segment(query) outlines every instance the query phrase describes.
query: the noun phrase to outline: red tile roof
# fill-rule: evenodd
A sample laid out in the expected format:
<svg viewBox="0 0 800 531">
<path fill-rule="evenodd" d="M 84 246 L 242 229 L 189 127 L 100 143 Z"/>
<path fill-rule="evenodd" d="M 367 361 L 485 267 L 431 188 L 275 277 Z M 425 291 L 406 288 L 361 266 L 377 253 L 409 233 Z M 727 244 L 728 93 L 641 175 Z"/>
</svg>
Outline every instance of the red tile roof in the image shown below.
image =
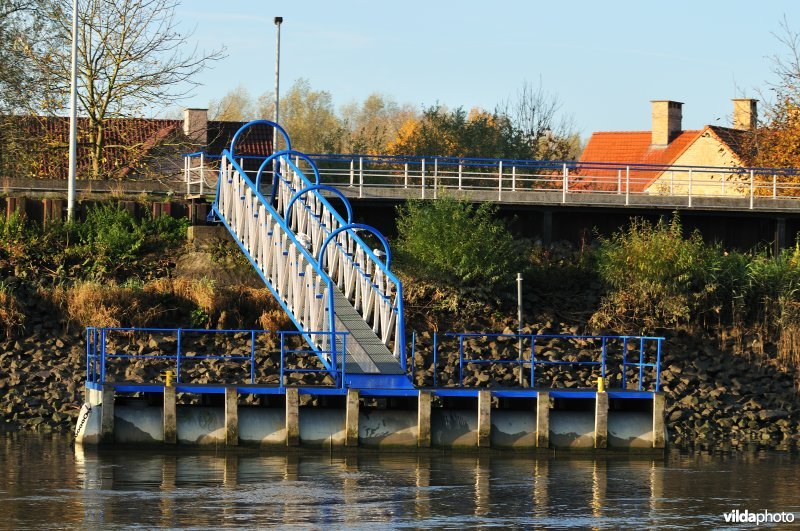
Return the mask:
<svg viewBox="0 0 800 531">
<path fill-rule="evenodd" d="M 103 154 L 102 177 L 114 177 L 131 176 L 147 163 L 146 159 L 156 148 L 165 144 L 169 137 L 181 138 L 182 120 L 123 118 L 106 121 L 106 146 Z M 30 171 L 31 176 L 59 179 L 66 179 L 68 174 L 68 147 L 69 119 L 65 117 L 19 117 L 24 129 L 32 140 L 28 151 L 32 154 Z M 88 118 L 78 118 L 78 152 L 77 168 L 79 177 L 87 178 L 91 172 L 91 161 L 89 153 Z"/>
<path fill-rule="evenodd" d="M 681 131 L 666 147 L 653 147 L 651 143 L 651 131 L 623 132 L 596 132 L 592 134 L 579 160 L 577 182 L 570 185 L 574 189 L 615 191 L 618 186 L 619 167 L 628 165 L 635 166 L 653 166 L 652 170 L 638 168 L 630 184 L 630 192 L 643 192 L 699 138 L 708 130 L 721 142 L 728 146 L 742 165 L 747 158 L 745 136 L 748 132 L 716 126 L 707 126 L 701 130 Z M 614 164 L 614 168 L 607 168 L 604 164 Z M 601 163 L 596 166 L 590 163 Z"/>
</svg>

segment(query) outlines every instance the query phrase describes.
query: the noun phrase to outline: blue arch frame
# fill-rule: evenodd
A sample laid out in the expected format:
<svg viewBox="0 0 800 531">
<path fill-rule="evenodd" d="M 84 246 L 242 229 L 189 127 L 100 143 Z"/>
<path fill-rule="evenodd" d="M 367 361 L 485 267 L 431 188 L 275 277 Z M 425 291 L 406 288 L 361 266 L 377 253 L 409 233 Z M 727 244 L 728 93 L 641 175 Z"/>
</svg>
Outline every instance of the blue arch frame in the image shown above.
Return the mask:
<svg viewBox="0 0 800 531">
<path fill-rule="evenodd" d="M 234 135 L 231 141 L 229 152 L 230 152 L 231 158 L 235 158 L 235 148 L 236 142 L 241 134 L 250 127 L 257 125 L 267 125 L 276 128 L 282 135 L 286 143 L 287 149 L 291 149 L 291 142 L 289 137 L 285 130 L 277 123 L 267 120 L 254 120 L 243 125 Z M 276 148 L 273 145 L 273 150 Z"/>
<path fill-rule="evenodd" d="M 386 254 L 385 266 L 387 271 L 390 271 L 391 253 L 388 242 L 384 236 L 375 228 L 365 224 L 351 223 L 336 229 L 329 234 L 324 241 L 319 251 L 317 260 L 320 267 L 324 267 L 323 261 L 324 257 L 324 252 L 328 244 L 335 236 L 341 232 L 352 229 L 359 230 L 367 230 L 377 237 L 381 242 L 384 247 L 384 250 Z"/>
<path fill-rule="evenodd" d="M 305 188 L 295 193 L 288 202 L 285 213 L 284 219 L 288 225 L 293 204 L 303 195 L 311 191 L 318 190 L 324 190 L 333 193 L 339 197 L 343 202 L 347 211 L 347 225 L 352 225 L 352 208 L 346 196 L 339 190 L 327 185 L 317 184 Z"/>
<path fill-rule="evenodd" d="M 315 177 L 315 184 L 320 184 L 320 174 L 318 168 L 314 162 L 309 156 L 302 152 L 290 149 L 274 152 L 262 162 L 256 174 L 255 183 L 256 188 L 260 189 L 260 181 L 264 170 L 270 162 L 281 156 L 297 156 L 307 162 L 311 167 Z M 270 201 L 274 203 L 275 195 L 275 176 L 273 179 L 273 189 L 270 195 Z"/>
</svg>

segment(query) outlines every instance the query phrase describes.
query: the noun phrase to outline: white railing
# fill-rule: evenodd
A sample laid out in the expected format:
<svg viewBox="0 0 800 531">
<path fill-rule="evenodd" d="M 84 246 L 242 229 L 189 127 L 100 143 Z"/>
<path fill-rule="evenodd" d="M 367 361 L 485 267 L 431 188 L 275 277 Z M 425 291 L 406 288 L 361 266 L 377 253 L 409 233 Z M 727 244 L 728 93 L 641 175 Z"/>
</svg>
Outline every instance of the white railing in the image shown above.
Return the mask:
<svg viewBox="0 0 800 531">
<path fill-rule="evenodd" d="M 402 284 L 389 270 L 385 262 L 372 250 L 351 228 L 338 233 L 325 249 L 325 256 L 321 264 L 324 270 L 384 344 L 392 349 L 395 357 L 400 358 L 404 355 L 404 331 L 402 293 Z M 321 249 L 328 236 L 348 223 L 318 191 L 312 191 L 299 197 L 292 205 L 291 218 L 285 221 L 306 244 L 313 256 L 318 257 Z M 278 180 L 275 210 L 284 216 L 290 201 L 296 193 L 314 184 L 298 166 L 300 162 L 283 155 L 281 159 L 282 174 Z"/>
<path fill-rule="evenodd" d="M 668 167 L 571 162 L 455 159 L 332 155 L 312 155 L 318 163 L 322 183 L 337 187 L 352 197 L 391 195 L 406 198 L 436 199 L 440 193 L 456 192 L 476 200 L 533 202 L 543 200 L 567 203 L 574 200 L 621 205 L 663 204 L 664 198 L 673 198 L 676 206 L 693 207 L 696 199 L 716 198 L 723 204 L 729 203 L 739 208 L 769 207 L 778 205 L 779 200 L 800 199 L 800 170 L 789 169 L 672 166 Z M 192 176 L 187 169 L 187 184 Z"/>
<path fill-rule="evenodd" d="M 304 245 L 299 242 L 292 231 L 235 161 L 231 160 L 226 151 L 221 160 L 217 197 L 216 213 L 234 236 L 240 246 L 283 307 L 302 331 L 318 331 L 323 333 L 318 334 L 310 333 L 308 338 L 310 343 L 320 348 L 323 353 L 336 350 L 329 344 L 334 331 L 333 283 Z M 326 359 L 329 369 L 335 371 L 336 360 Z"/>
</svg>

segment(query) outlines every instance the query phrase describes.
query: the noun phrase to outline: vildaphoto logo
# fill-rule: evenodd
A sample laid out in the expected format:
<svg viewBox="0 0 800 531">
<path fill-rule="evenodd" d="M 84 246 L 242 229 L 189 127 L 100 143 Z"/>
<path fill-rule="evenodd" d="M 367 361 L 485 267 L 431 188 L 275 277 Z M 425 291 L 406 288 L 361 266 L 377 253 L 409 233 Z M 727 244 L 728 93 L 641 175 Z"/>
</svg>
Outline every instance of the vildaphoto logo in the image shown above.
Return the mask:
<svg viewBox="0 0 800 531">
<path fill-rule="evenodd" d="M 770 512 L 766 510 L 755 512 L 747 510 L 740 511 L 739 508 L 722 514 L 726 523 L 752 523 L 758 525 L 768 523 L 791 523 L 795 521 L 795 517 L 794 513 L 788 512 Z"/>
</svg>

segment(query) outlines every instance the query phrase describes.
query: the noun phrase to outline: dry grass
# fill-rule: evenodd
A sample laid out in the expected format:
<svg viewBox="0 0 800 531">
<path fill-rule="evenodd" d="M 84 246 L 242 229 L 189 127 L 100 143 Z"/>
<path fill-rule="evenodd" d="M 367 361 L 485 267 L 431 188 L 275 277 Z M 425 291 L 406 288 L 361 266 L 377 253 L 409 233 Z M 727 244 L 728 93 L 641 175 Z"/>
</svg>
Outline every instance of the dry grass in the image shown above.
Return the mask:
<svg viewBox="0 0 800 531">
<path fill-rule="evenodd" d="M 162 310 L 161 306 L 143 291 L 137 288 L 121 286 L 114 284 L 101 284 L 93 282 L 83 282 L 66 289 L 56 290 L 55 297 L 65 310 L 70 323 L 83 327 L 89 326 L 102 327 L 146 327 L 152 325 L 161 314 Z"/>
<path fill-rule="evenodd" d="M 24 327 L 25 317 L 18 300 L 6 287 L 0 285 L 0 327 L 5 333 L 7 338 L 13 337 L 14 333 L 20 330 Z"/>
</svg>

